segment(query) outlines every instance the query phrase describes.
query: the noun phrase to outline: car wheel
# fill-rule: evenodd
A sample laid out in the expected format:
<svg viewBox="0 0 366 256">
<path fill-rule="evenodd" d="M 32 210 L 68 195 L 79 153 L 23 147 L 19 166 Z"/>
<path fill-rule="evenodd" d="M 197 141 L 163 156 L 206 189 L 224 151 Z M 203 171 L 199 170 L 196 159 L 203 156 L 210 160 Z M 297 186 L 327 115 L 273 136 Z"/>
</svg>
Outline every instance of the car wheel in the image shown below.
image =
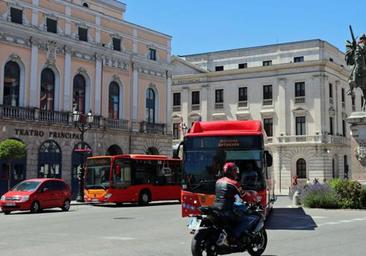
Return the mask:
<svg viewBox="0 0 366 256">
<path fill-rule="evenodd" d="M 3 215 L 8 215 L 12 212 L 11 211 L 6 210 L 2 212 L 5 214 Z"/>
<path fill-rule="evenodd" d="M 31 206 L 30 211 L 33 213 L 37 213 L 41 211 L 40 205 L 38 201 L 34 201 Z"/>
<path fill-rule="evenodd" d="M 70 200 L 68 199 L 67 198 L 64 202 L 62 207 L 61 207 L 63 211 L 69 211 L 70 207 Z"/>
<path fill-rule="evenodd" d="M 123 203 L 121 202 L 119 202 L 117 203 L 116 204 L 117 207 L 122 207 L 123 205 Z"/>
</svg>

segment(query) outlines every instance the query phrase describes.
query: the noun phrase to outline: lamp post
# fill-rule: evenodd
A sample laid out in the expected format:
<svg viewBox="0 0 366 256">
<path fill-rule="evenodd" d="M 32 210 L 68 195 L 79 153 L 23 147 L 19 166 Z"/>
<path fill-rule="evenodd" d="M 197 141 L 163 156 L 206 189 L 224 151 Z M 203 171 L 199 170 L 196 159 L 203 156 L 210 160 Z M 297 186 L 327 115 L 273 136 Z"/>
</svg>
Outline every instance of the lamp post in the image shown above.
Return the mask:
<svg viewBox="0 0 366 256">
<path fill-rule="evenodd" d="M 82 165 L 78 174 L 79 178 L 79 188 L 78 195 L 76 200 L 79 202 L 84 202 L 84 178 L 85 170 L 85 151 L 87 151 L 84 144 L 84 133 L 92 127 L 92 125 L 94 118 L 92 114 L 91 110 L 86 114 L 81 113 L 75 110 L 74 112 L 73 110 L 73 122 L 76 128 L 80 131 L 81 135 L 80 139 L 81 141 L 81 148 L 79 151 L 82 155 Z"/>
</svg>

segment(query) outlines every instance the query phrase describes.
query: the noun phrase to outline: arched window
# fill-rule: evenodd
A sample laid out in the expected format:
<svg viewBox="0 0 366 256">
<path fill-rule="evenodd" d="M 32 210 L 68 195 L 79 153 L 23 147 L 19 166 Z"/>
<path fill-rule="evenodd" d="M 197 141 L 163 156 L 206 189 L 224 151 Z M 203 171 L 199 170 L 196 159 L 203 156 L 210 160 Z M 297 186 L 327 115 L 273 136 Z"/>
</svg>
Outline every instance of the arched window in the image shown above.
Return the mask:
<svg viewBox="0 0 366 256">
<path fill-rule="evenodd" d="M 115 145 L 110 146 L 107 151 L 107 153 L 106 151 L 107 155 L 119 155 L 123 154 L 123 152 L 121 148 L 117 145 L 113 144 Z"/>
<path fill-rule="evenodd" d="M 119 119 L 119 115 L 120 99 L 120 90 L 119 86 L 116 82 L 112 82 L 109 87 L 109 118 L 112 119 Z"/>
<path fill-rule="evenodd" d="M 152 88 L 148 88 L 146 92 L 146 121 L 149 123 L 155 123 L 155 114 L 156 116 L 155 109 L 155 93 L 153 89 Z"/>
<path fill-rule="evenodd" d="M 16 62 L 10 61 L 6 63 L 4 71 L 4 86 L 3 101 L 3 105 L 8 106 L 12 106 L 14 107 L 19 106 L 20 80 L 20 68 L 19 66 Z"/>
<path fill-rule="evenodd" d="M 146 154 L 149 155 L 159 155 L 159 152 L 157 148 L 155 147 L 150 147 L 146 150 Z"/>
<path fill-rule="evenodd" d="M 49 68 L 47 68 L 42 71 L 41 76 L 41 84 L 40 105 L 40 109 L 46 111 L 54 111 L 54 107 L 55 87 L 55 75 L 53 71 Z"/>
<path fill-rule="evenodd" d="M 73 82 L 73 110 L 75 110 L 81 113 L 85 113 L 85 107 L 86 87 L 86 83 L 85 78 L 81 75 L 79 74 L 75 76 Z"/>
<path fill-rule="evenodd" d="M 39 165 L 38 173 L 38 177 L 43 178 L 61 178 L 62 176 L 61 168 L 62 158 L 62 154 L 61 150 L 59 146 L 55 141 L 49 140 L 47 141 L 46 141 L 40 146 L 38 158 L 38 167 Z"/>
<path fill-rule="evenodd" d="M 297 177 L 301 179 L 306 178 L 306 161 L 302 158 L 301 158 L 297 160 L 296 165 L 296 171 Z"/>
</svg>

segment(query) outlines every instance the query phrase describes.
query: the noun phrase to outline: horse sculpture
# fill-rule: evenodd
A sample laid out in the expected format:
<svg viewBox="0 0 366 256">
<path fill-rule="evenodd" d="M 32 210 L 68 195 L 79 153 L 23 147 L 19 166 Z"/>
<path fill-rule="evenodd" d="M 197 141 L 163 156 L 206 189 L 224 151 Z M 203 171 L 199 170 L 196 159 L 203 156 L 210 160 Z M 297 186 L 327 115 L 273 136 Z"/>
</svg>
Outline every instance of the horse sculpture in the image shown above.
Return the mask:
<svg viewBox="0 0 366 256">
<path fill-rule="evenodd" d="M 362 34 L 357 43 L 353 33 L 351 25 L 350 28 L 352 38 L 352 42 L 348 40 L 346 42 L 346 52 L 345 59 L 348 66 L 352 66 L 351 74 L 349 78 L 349 83 L 350 89 L 348 93 L 354 97 L 354 91 L 353 93 L 354 88 L 358 88 L 358 87 L 362 90 L 363 94 L 363 102 L 362 111 L 366 111 L 366 97 L 366 39 L 366 35 Z"/>
</svg>

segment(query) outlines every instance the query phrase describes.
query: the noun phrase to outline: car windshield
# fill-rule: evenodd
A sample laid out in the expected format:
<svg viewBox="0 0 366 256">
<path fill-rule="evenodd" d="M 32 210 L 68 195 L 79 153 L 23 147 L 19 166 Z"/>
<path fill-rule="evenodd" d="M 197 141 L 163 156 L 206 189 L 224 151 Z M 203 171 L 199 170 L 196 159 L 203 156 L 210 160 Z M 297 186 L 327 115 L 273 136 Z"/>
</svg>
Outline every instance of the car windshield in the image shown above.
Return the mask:
<svg viewBox="0 0 366 256">
<path fill-rule="evenodd" d="M 37 181 L 24 181 L 20 183 L 13 188 L 12 191 L 35 191 L 41 182 Z"/>
<path fill-rule="evenodd" d="M 87 189 L 98 189 L 100 188 L 105 189 L 109 187 L 110 181 L 110 158 L 100 158 L 96 159 L 88 159 L 87 164 L 86 181 L 85 179 L 86 184 L 85 184 Z"/>
</svg>

